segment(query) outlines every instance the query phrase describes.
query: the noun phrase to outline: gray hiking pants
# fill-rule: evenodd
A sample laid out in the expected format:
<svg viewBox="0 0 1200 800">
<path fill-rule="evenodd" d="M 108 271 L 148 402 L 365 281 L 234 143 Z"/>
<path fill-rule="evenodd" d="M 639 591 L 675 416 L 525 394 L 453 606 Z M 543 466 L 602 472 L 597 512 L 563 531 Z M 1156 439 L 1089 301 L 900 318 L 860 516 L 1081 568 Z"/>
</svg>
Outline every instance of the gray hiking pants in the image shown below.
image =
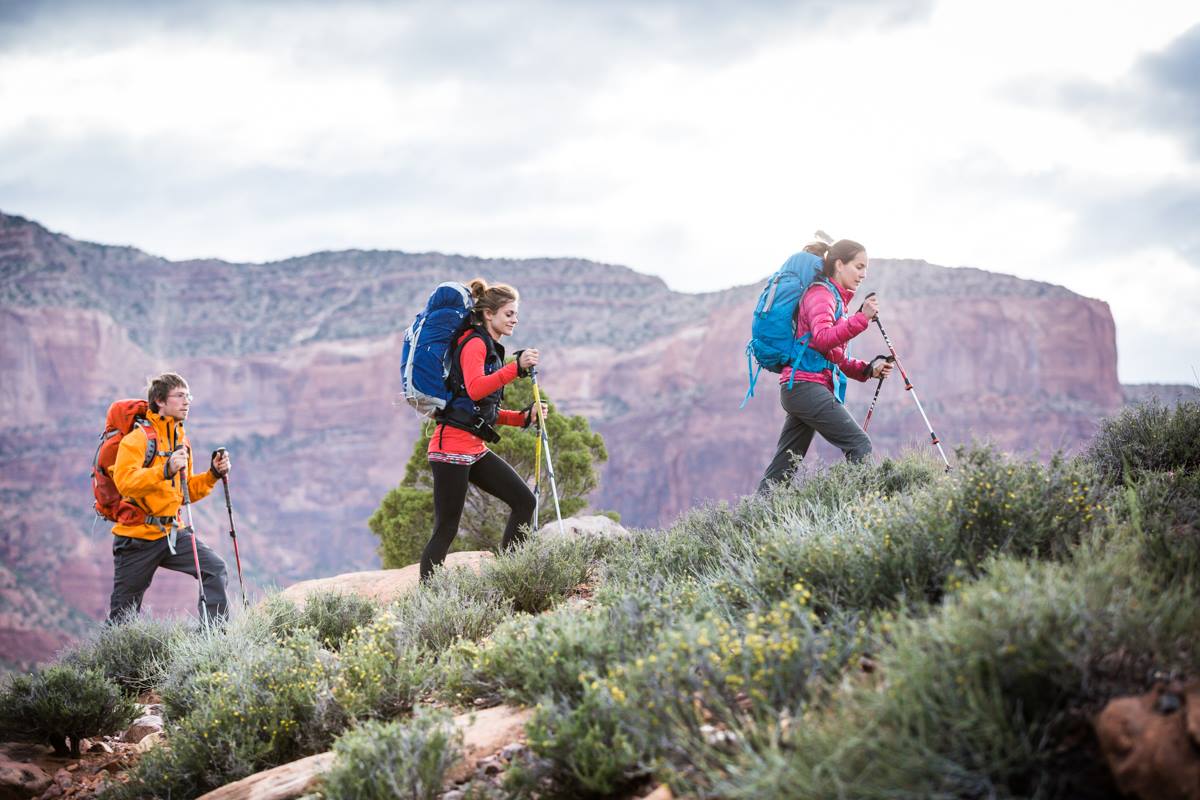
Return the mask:
<svg viewBox="0 0 1200 800">
<path fill-rule="evenodd" d="M 149 587 L 155 572 L 159 567 L 196 576 L 195 560 L 192 550 L 192 534 L 181 531 L 177 537 L 175 555 L 170 553 L 166 537 L 154 540 L 147 540 L 117 535 L 113 536 L 114 585 L 111 597 L 109 621 L 114 621 L 132 609 L 140 610 L 144 593 Z M 227 577 L 225 562 L 206 544 L 197 540 L 197 548 L 204 589 L 208 618 L 215 621 L 226 617 L 228 608 L 225 588 Z M 202 620 L 205 611 L 200 610 Z"/>
<path fill-rule="evenodd" d="M 767 468 L 758 486 L 758 492 L 765 491 L 774 482 L 790 482 L 795 470 L 794 454 L 796 459 L 803 458 L 810 446 L 814 433 L 819 433 L 828 441 L 843 452 L 848 460 L 856 462 L 866 459 L 872 452 L 870 439 L 842 404 L 838 403 L 832 392 L 824 385 L 806 381 L 796 381 L 790 391 L 786 384 L 780 385 L 780 402 L 787 415 L 778 440 L 776 454 Z"/>
</svg>

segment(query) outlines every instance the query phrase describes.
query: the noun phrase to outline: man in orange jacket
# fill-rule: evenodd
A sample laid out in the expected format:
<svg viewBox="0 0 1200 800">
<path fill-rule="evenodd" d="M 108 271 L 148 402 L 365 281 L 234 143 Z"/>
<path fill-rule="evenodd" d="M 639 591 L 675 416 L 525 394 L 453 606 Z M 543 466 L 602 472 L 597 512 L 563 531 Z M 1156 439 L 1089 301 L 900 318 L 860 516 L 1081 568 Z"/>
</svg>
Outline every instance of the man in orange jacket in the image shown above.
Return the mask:
<svg viewBox="0 0 1200 800">
<path fill-rule="evenodd" d="M 142 598 L 159 566 L 192 575 L 202 579 L 206 608 L 200 609 L 202 619 L 218 620 L 227 616 L 226 563 L 207 545 L 196 539 L 200 576 L 196 574 L 196 557 L 193 553 L 192 534 L 177 521 L 184 497 L 182 484 L 186 477 L 189 497 L 193 503 L 209 494 L 230 468 L 229 454 L 222 452 L 211 460 L 209 468 L 201 474 L 193 473 L 191 448 L 183 428 L 192 399 L 187 382 L 176 373 L 165 373 L 151 380 L 147 389 L 148 408 L 147 419 L 157 435 L 157 449 L 149 466 L 143 467 L 149 441 L 146 432 L 138 425 L 121 440 L 111 476 L 124 501 L 113 530 L 114 586 L 110 603 L 110 621 L 141 609 Z"/>
</svg>

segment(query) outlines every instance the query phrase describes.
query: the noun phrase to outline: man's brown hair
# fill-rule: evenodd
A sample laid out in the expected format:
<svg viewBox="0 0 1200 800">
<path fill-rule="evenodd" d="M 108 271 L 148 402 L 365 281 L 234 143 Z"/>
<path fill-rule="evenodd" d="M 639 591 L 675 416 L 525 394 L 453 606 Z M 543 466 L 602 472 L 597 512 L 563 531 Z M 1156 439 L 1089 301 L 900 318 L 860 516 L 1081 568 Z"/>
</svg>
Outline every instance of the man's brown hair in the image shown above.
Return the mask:
<svg viewBox="0 0 1200 800">
<path fill-rule="evenodd" d="M 184 378 L 177 373 L 166 372 L 148 380 L 147 389 L 147 398 L 149 409 L 155 413 L 159 412 L 159 403 L 165 402 L 169 393 L 176 388 L 182 388 L 186 389 L 188 385 Z"/>
</svg>

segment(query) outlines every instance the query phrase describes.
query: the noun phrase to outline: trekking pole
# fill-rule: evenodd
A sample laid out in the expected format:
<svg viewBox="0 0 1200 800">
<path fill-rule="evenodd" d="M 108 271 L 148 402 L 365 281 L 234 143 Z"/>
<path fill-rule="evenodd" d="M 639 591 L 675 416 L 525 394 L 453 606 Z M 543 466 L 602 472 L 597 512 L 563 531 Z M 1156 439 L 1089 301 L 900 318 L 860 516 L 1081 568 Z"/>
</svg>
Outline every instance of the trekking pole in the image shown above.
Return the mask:
<svg viewBox="0 0 1200 800">
<path fill-rule="evenodd" d="M 187 510 L 187 525 L 184 531 L 189 533 L 191 538 L 194 560 L 199 587 L 199 598 L 202 621 L 207 626 L 210 621 L 208 615 L 206 597 L 203 585 L 203 576 L 201 572 L 198 554 L 198 549 L 191 508 L 190 493 L 188 486 L 188 470 L 187 465 L 178 473 L 182 475 L 182 483 L 183 503 Z"/>
<path fill-rule="evenodd" d="M 239 582 L 243 603 L 243 608 L 248 608 L 248 603 L 245 591 L 238 542 L 233 519 L 228 480 L 227 475 L 222 475 L 221 478 L 230 527 L 229 535 L 232 539 Z M 223 446 L 213 452 L 212 457 L 213 461 L 227 451 Z"/>
<path fill-rule="evenodd" d="M 877 387 L 869 407 L 862 427 L 864 432 L 867 430 L 875 408 L 885 376 L 881 375 L 878 380 Z M 891 355 L 885 358 L 889 362 L 895 361 Z"/>
<path fill-rule="evenodd" d="M 951 467 L 938 438 L 922 406 L 915 389 L 902 366 L 899 360 L 894 347 L 882 324 L 877 313 L 874 320 L 880 331 L 895 363 L 905 383 L 906 391 L 910 392 L 931 436 L 932 444 L 936 447 L 946 466 L 946 470 L 950 471 Z"/>
<path fill-rule="evenodd" d="M 537 426 L 539 430 L 535 447 L 535 479 L 533 491 L 535 496 L 535 505 L 533 519 L 533 528 L 535 532 L 539 529 L 540 507 L 540 483 L 541 461 L 541 452 L 540 423 Z M 538 400 L 538 392 L 535 384 L 534 392 L 535 396 L 535 404 Z M 530 410 L 532 415 L 533 406 Z"/>
<path fill-rule="evenodd" d="M 547 470 L 553 497 L 560 534 L 565 536 L 565 531 L 562 520 L 559 500 L 552 463 L 550 449 L 541 406 L 541 401 L 536 368 L 531 368 L 530 373 L 533 385 L 534 401 L 534 406 L 537 411 L 541 443 L 545 450 Z"/>
</svg>

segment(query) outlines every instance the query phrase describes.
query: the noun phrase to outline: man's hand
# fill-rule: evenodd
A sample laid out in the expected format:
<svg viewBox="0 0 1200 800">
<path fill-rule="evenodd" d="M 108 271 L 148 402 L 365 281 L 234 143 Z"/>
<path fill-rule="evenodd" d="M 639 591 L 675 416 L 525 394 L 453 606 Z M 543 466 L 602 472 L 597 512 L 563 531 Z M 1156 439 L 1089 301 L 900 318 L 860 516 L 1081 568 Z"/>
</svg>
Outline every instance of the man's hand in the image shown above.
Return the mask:
<svg viewBox="0 0 1200 800">
<path fill-rule="evenodd" d="M 884 378 L 893 370 L 893 359 L 889 356 L 877 356 L 869 363 L 869 373 L 871 378 Z"/>
<path fill-rule="evenodd" d="M 231 467 L 231 462 L 228 452 L 223 448 L 214 451 L 211 461 L 210 470 L 217 478 L 223 478 L 227 476 Z"/>
<path fill-rule="evenodd" d="M 168 461 L 168 465 L 167 469 L 170 476 L 174 476 L 182 470 L 186 468 L 188 463 L 188 453 L 187 449 L 183 447 L 179 447 L 170 454 Z"/>
</svg>

